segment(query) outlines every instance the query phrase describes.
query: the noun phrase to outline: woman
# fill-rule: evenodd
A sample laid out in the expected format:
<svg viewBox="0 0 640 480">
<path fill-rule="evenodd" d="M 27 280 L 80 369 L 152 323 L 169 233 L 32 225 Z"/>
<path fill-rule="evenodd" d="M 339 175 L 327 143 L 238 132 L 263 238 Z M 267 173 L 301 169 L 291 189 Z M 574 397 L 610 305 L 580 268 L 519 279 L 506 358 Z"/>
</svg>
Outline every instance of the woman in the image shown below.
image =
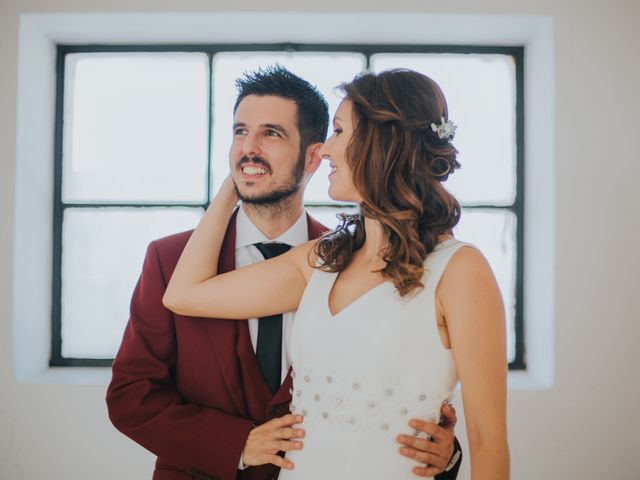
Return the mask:
<svg viewBox="0 0 640 480">
<path fill-rule="evenodd" d="M 272 455 L 270 461 L 282 466 L 281 479 L 410 478 L 421 469 L 412 461 L 394 453 L 395 433 L 403 430 L 408 417 L 437 421 L 441 403 L 450 399 L 458 379 L 461 385 L 470 449 L 472 479 L 508 479 L 509 457 L 506 435 L 506 378 L 504 312 L 499 292 L 488 263 L 476 249 L 450 236 L 461 215 L 458 202 L 440 185 L 458 165 L 451 141 L 455 128 L 448 120 L 446 101 L 438 85 L 423 74 L 407 70 L 392 70 L 377 74 L 366 73 L 341 86 L 345 96 L 334 117 L 334 130 L 319 154 L 331 164 L 329 193 L 332 199 L 359 203 L 360 215 L 345 217 L 337 230 L 273 259 L 218 276 L 210 266 L 217 266 L 223 233 L 237 200 L 231 178 L 226 180 L 185 249 L 165 295 L 165 305 L 180 314 L 243 319 L 298 309 L 291 341 L 294 377 L 292 414 L 282 419 L 283 437 L 292 441 L 278 442 L 276 450 L 288 451 L 285 460 Z M 245 285 L 260 285 L 245 295 Z M 304 431 L 295 427 L 304 418 Z"/>
</svg>

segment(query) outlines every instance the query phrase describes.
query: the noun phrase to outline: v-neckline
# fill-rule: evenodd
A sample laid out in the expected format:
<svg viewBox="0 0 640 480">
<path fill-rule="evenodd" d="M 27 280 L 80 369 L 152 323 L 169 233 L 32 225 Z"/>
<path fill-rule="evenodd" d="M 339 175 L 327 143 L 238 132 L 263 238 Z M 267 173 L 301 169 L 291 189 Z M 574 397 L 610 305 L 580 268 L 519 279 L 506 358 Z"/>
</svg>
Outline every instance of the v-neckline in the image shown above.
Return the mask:
<svg viewBox="0 0 640 480">
<path fill-rule="evenodd" d="M 332 319 L 338 317 L 344 312 L 349 309 L 355 304 L 361 301 L 365 297 L 380 287 L 384 285 L 389 284 L 393 285 L 392 281 L 384 280 L 378 284 L 365 291 L 354 299 L 340 310 L 334 313 L 332 310 L 330 303 L 330 297 L 340 272 L 336 272 L 332 276 L 327 295 L 325 302 L 326 307 L 329 314 Z"/>
<path fill-rule="evenodd" d="M 336 318 L 355 304 L 361 301 L 361 299 L 365 297 L 383 285 L 388 284 L 393 285 L 393 282 L 388 280 L 384 280 L 380 283 L 362 293 L 340 310 L 334 313 L 332 311 L 330 303 L 330 297 L 340 272 L 335 272 L 332 276 L 325 302 L 326 307 L 329 314 L 332 319 Z M 430 254 L 441 248 L 442 245 L 451 241 L 455 240 L 455 237 L 451 237 L 438 243 Z"/>
</svg>

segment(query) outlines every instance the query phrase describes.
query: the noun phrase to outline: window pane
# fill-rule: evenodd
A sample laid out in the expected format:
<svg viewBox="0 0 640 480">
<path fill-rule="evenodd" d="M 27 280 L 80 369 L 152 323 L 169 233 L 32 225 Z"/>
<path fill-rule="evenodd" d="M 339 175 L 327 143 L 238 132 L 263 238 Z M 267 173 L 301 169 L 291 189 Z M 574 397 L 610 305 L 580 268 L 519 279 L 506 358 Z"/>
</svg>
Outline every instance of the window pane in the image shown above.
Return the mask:
<svg viewBox="0 0 640 480">
<path fill-rule="evenodd" d="M 348 80 L 365 67 L 365 58 L 362 54 L 350 53 L 304 52 L 286 53 L 270 52 L 266 53 L 246 52 L 244 53 L 222 53 L 214 56 L 213 72 L 214 118 L 212 168 L 214 176 L 213 187 L 215 192 L 229 173 L 229 151 L 232 140 L 233 106 L 237 95 L 234 81 L 246 72 L 278 63 L 317 86 L 328 102 L 330 115 L 334 114 L 341 99 L 333 89 L 342 82 Z M 304 200 L 313 201 L 331 201 L 328 196 L 328 162 L 322 162 L 321 166 L 307 186 Z"/>
<path fill-rule="evenodd" d="M 515 351 L 515 327 L 514 323 L 515 311 L 515 267 L 516 253 L 516 216 L 508 210 L 492 209 L 483 210 L 479 209 L 463 209 L 461 220 L 454 232 L 457 239 L 474 244 L 480 249 L 490 264 L 500 289 L 505 305 L 507 327 L 507 353 L 509 362 L 514 359 Z"/>
<path fill-rule="evenodd" d="M 372 57 L 371 65 L 374 70 L 379 71 L 390 68 L 404 67 L 419 71 L 433 78 L 443 90 L 447 99 L 450 119 L 459 126 L 453 143 L 459 151 L 459 160 L 462 166 L 447 182 L 447 187 L 463 204 L 486 204 L 511 205 L 515 198 L 516 180 L 515 105 L 516 101 L 515 66 L 512 57 L 505 55 L 469 54 L 377 54 Z"/>
<path fill-rule="evenodd" d="M 63 357 L 113 358 L 120 343 L 129 314 L 129 306 L 133 289 L 140 273 L 147 245 L 151 240 L 195 227 L 202 213 L 200 208 L 101 208 L 65 209 L 63 228 L 62 287 L 62 353 Z"/>
<path fill-rule="evenodd" d="M 204 202 L 206 194 L 208 123 L 208 58 L 202 53 L 91 53 L 67 55 L 65 72 L 62 201 L 67 202 L 94 203 L 103 202 Z"/>
</svg>

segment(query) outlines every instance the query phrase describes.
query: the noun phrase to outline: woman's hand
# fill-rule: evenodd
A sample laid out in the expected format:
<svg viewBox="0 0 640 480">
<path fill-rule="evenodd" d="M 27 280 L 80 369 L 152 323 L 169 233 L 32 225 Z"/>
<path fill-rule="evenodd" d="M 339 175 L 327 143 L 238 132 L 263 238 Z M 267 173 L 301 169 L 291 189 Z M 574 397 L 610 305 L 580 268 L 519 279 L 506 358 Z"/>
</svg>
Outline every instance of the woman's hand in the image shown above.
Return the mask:
<svg viewBox="0 0 640 480">
<path fill-rule="evenodd" d="M 194 315 L 197 310 L 190 311 L 192 304 L 197 304 L 197 297 L 204 295 L 202 284 L 217 274 L 217 268 L 221 249 L 230 218 L 238 201 L 238 198 L 232 178 L 228 176 L 215 196 L 184 249 L 171 277 L 163 298 L 163 304 L 174 312 L 186 315 Z"/>
<path fill-rule="evenodd" d="M 218 199 L 228 204 L 232 204 L 234 205 L 238 203 L 239 199 L 235 185 L 232 176 L 229 174 L 222 184 L 220 188 L 214 197 L 214 201 Z"/>
</svg>

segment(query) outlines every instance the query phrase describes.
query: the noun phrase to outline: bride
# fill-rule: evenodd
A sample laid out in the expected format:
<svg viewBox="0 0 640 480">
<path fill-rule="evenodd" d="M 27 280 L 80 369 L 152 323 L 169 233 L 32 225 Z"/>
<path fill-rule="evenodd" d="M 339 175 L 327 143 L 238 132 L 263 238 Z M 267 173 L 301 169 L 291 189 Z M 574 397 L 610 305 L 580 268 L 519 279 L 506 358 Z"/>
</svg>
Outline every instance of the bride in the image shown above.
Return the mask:
<svg viewBox="0 0 640 480">
<path fill-rule="evenodd" d="M 337 230 L 272 259 L 220 275 L 215 271 L 225 230 L 238 199 L 231 176 L 225 181 L 183 252 L 164 297 L 165 306 L 183 315 L 239 319 L 261 317 L 298 309 L 291 339 L 294 378 L 292 414 L 282 418 L 278 449 L 287 452 L 285 459 L 273 454 L 268 461 L 282 466 L 280 479 L 408 479 L 421 470 L 415 461 L 394 453 L 395 433 L 401 431 L 410 417 L 437 422 L 441 404 L 450 399 L 459 380 L 470 447 L 472 480 L 509 478 L 509 457 L 506 428 L 506 376 L 504 310 L 495 279 L 483 255 L 474 247 L 450 236 L 460 217 L 460 206 L 441 184 L 459 166 L 451 140 L 456 128 L 448 119 L 445 97 L 435 81 L 411 70 L 390 70 L 379 74 L 366 73 L 341 86 L 345 94 L 333 120 L 334 131 L 319 153 L 331 166 L 329 195 L 336 200 L 359 203 L 359 215 L 345 216 Z"/>
</svg>

